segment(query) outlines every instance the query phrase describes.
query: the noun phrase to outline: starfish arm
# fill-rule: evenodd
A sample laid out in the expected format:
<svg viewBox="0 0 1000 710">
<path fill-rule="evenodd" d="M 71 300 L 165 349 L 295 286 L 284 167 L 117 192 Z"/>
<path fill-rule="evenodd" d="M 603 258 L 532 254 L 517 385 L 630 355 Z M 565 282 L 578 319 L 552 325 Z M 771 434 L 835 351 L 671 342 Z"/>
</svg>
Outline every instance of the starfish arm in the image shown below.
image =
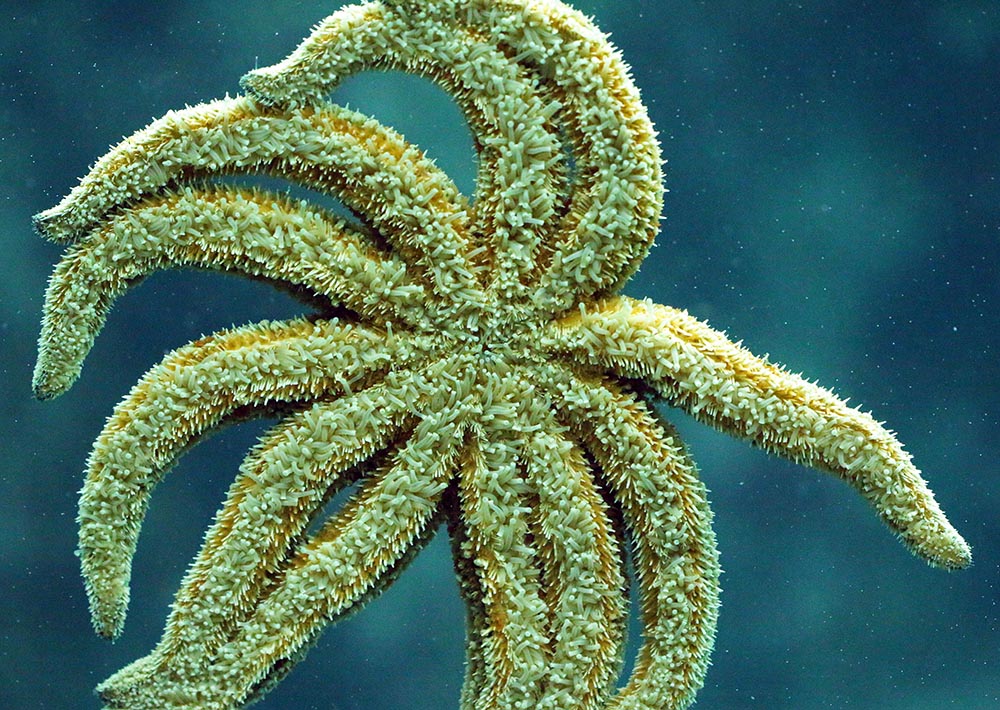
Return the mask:
<svg viewBox="0 0 1000 710">
<path fill-rule="evenodd" d="M 631 537 L 644 640 L 630 678 L 609 705 L 608 710 L 678 710 L 688 706 L 703 683 L 714 638 L 718 606 L 718 555 L 704 486 L 676 433 L 635 397 L 593 377 L 554 370 L 553 385 L 559 396 L 558 410 L 598 464 L 611 494 L 620 506 Z"/>
<path fill-rule="evenodd" d="M 525 448 L 526 476 L 537 497 L 532 529 L 542 571 L 543 594 L 549 610 L 550 653 L 544 693 L 533 706 L 541 710 L 596 710 L 603 707 L 620 671 L 627 613 L 627 589 L 622 570 L 623 552 L 607 510 L 579 447 L 562 432 L 550 410 L 546 407 L 541 428 L 530 437 Z"/>
<path fill-rule="evenodd" d="M 275 66 L 256 70 L 244 77 L 243 85 L 266 100 L 297 105 L 317 102 L 345 76 L 382 61 L 438 79 L 456 95 L 485 150 L 479 195 L 500 202 L 486 213 L 500 215 L 483 232 L 511 241 L 502 254 L 521 259 L 513 270 L 524 281 L 527 271 L 549 261 L 541 292 L 529 294 L 536 309 L 567 308 L 579 296 L 620 286 L 634 271 L 652 243 L 657 229 L 662 199 L 659 150 L 653 129 L 620 55 L 586 17 L 550 0 L 493 2 L 421 2 L 418 13 L 410 2 L 372 3 L 347 8 L 325 20 L 293 54 Z M 560 156 L 552 132 L 539 120 L 554 117 L 569 136 L 578 176 L 569 205 L 558 205 L 551 194 Z M 543 244 L 543 224 L 552 215 L 554 206 L 562 216 L 555 244 Z M 516 57 L 509 60 L 475 38 L 485 35 L 493 46 L 508 48 Z M 536 82 L 536 98 L 518 77 L 518 65 Z M 491 160 L 494 145 L 507 152 Z M 493 110 L 502 121 L 493 120 L 486 110 Z"/>
<path fill-rule="evenodd" d="M 555 422 L 548 402 L 522 372 L 485 375 L 483 414 L 473 426 L 462 459 L 456 494 L 447 500 L 446 509 L 462 594 L 468 606 L 470 625 L 467 631 L 467 672 L 462 694 L 462 708 L 511 708 L 520 707 L 597 709 L 606 698 L 618 672 L 626 617 L 620 542 L 579 448 L 563 436 L 565 429 Z"/>
<path fill-rule="evenodd" d="M 391 255 L 381 255 L 341 221 L 314 208 L 269 193 L 226 188 L 184 189 L 147 199 L 119 213 L 69 250 L 56 268 L 47 291 L 33 385 L 37 397 L 45 399 L 61 394 L 75 381 L 115 299 L 130 286 L 156 270 L 183 265 L 238 272 L 251 277 L 261 277 L 328 297 L 380 325 L 393 316 L 407 323 L 419 323 L 427 318 L 421 300 L 427 293 L 407 276 L 405 264 Z"/>
<path fill-rule="evenodd" d="M 551 256 L 551 264 L 532 300 L 541 311 L 566 309 L 583 296 L 619 288 L 631 276 L 648 251 L 657 232 L 662 200 L 660 154 L 656 134 L 623 59 L 602 33 L 584 15 L 555 0 L 472 0 L 458 4 L 502 46 L 510 47 L 522 63 L 538 66 L 565 106 L 561 115 L 575 162 L 574 189 Z"/>
<path fill-rule="evenodd" d="M 196 707 L 203 710 L 238 707 L 301 653 L 327 623 L 356 608 L 383 587 L 383 578 L 393 575 L 414 548 L 426 541 L 438 521 L 442 494 L 453 474 L 457 453 L 463 440 L 464 414 L 460 405 L 426 414 L 399 449 L 385 457 L 384 462 L 363 482 L 359 491 L 308 540 L 288 549 L 296 534 L 281 535 L 271 562 L 261 559 L 260 545 L 272 546 L 273 536 L 252 532 L 273 515 L 286 515 L 282 507 L 270 514 L 268 500 L 275 497 L 274 484 L 286 474 L 276 467 L 273 475 L 246 483 L 259 488 L 254 510 L 233 511 L 233 528 L 222 543 L 240 558 L 224 560 L 214 554 L 214 568 L 203 565 L 206 578 L 189 574 L 178 602 L 188 593 L 195 604 L 187 609 L 177 605 L 163 641 L 154 653 L 106 681 L 99 690 L 112 707 L 162 708 L 167 697 L 171 707 Z M 259 576 L 263 567 L 268 571 L 247 594 L 241 575 Z M 300 446 L 315 446 L 316 436 L 305 431 Z M 305 486 L 292 484 L 288 489 L 297 499 Z M 420 410 L 430 404 L 412 399 L 407 405 Z M 409 395 L 399 390 L 380 404 Z M 351 426 L 351 422 L 326 422 L 322 426 Z M 305 471 L 311 467 L 299 454 L 296 458 Z M 204 550 L 215 546 L 211 533 Z M 228 526 L 224 512 L 218 526 Z"/>
<path fill-rule="evenodd" d="M 269 578 L 279 566 L 293 541 L 302 534 L 317 512 L 338 490 L 378 463 L 376 455 L 406 431 L 411 439 L 424 435 L 430 424 L 423 422 L 415 428 L 408 422 L 422 406 L 423 378 L 408 370 L 390 372 L 381 383 L 336 401 L 317 404 L 274 429 L 246 459 L 237 478 L 177 596 L 158 651 L 165 659 L 199 644 L 203 653 L 213 653 L 241 619 L 240 610 L 251 609 L 258 601 Z M 359 469 L 349 476 L 345 474 L 352 466 Z"/>
<path fill-rule="evenodd" d="M 472 554 L 473 546 L 463 514 L 462 505 L 457 486 L 453 484 L 445 493 L 442 506 L 445 517 L 460 594 L 466 609 L 466 619 L 465 674 L 460 697 L 460 710 L 478 710 L 478 699 L 485 694 L 490 670 L 486 661 L 485 642 L 489 633 L 490 621 L 480 583 L 476 561 Z M 468 452 L 475 452 L 474 443 L 472 448 L 466 447 Z"/>
<path fill-rule="evenodd" d="M 120 632 L 128 603 L 131 560 L 151 492 L 178 456 L 209 432 L 256 409 L 335 395 L 364 387 L 380 376 L 394 358 L 405 359 L 406 344 L 397 338 L 390 344 L 383 335 L 355 325 L 329 321 L 298 320 L 284 323 L 262 323 L 203 338 L 168 355 L 161 363 L 149 371 L 115 410 L 93 447 L 80 500 L 79 516 L 80 530 L 79 554 L 95 627 L 100 634 L 113 638 Z"/>
<path fill-rule="evenodd" d="M 407 143 L 399 134 L 360 114 L 332 105 L 283 113 L 240 96 L 170 112 L 110 150 L 58 205 L 34 217 L 37 229 L 56 241 L 73 241 L 100 223 L 112 209 L 159 191 L 173 181 L 231 173 L 266 172 L 332 194 L 369 219 L 409 264 L 417 265 L 439 295 L 452 301 L 477 298 L 478 288 L 470 270 L 469 255 L 473 248 L 466 229 L 466 204 L 452 181 L 416 148 Z"/>
<path fill-rule="evenodd" d="M 536 270 L 536 253 L 558 205 L 565 180 L 565 162 L 557 127 L 550 121 L 560 105 L 533 71 L 509 57 L 479 29 L 461 25 L 459 12 L 436 12 L 444 3 L 424 3 L 419 13 L 400 11 L 383 2 L 348 6 L 324 20 L 291 55 L 277 65 L 252 71 L 241 82 L 245 89 L 267 102 L 293 106 L 320 103 L 345 77 L 370 68 L 390 68 L 419 74 L 440 84 L 457 101 L 472 129 L 479 153 L 475 230 L 491 248 L 493 288 L 506 298 L 529 296 L 529 281 Z"/>
<path fill-rule="evenodd" d="M 462 515 L 467 531 L 467 544 L 462 554 L 473 560 L 477 575 L 478 592 L 488 619 L 480 644 L 485 670 L 484 682 L 475 700 L 475 708 L 528 707 L 538 700 L 543 690 L 547 663 L 548 632 L 546 626 L 548 610 L 543 597 L 541 574 L 536 550 L 528 541 L 531 525 L 528 484 L 519 468 L 523 440 L 515 434 L 518 418 L 502 403 L 495 403 L 484 415 L 493 423 L 488 432 L 478 425 L 473 427 L 471 440 L 463 453 L 459 477 L 459 493 Z M 505 429 L 508 435 L 499 437 L 494 434 Z"/>
<path fill-rule="evenodd" d="M 509 373 L 502 377 L 488 377 L 485 414 L 465 451 L 458 489 L 445 503 L 460 590 L 468 610 L 466 675 L 461 698 L 462 710 L 525 707 L 584 710 L 602 708 L 620 668 L 627 600 L 621 560 L 621 540 L 579 448 L 568 438 L 551 413 L 551 405 L 525 373 Z"/>
<path fill-rule="evenodd" d="M 927 486 L 896 437 L 866 413 L 853 408 L 827 390 L 758 357 L 685 312 L 647 302 L 620 297 L 601 302 L 594 310 L 582 310 L 556 323 L 550 331 L 555 349 L 563 349 L 590 363 L 609 368 L 622 375 L 644 380 L 669 402 L 714 427 L 748 439 L 770 451 L 840 476 L 860 492 L 914 553 L 935 565 L 950 569 L 966 567 L 972 561 L 969 546 L 947 520 Z"/>
</svg>

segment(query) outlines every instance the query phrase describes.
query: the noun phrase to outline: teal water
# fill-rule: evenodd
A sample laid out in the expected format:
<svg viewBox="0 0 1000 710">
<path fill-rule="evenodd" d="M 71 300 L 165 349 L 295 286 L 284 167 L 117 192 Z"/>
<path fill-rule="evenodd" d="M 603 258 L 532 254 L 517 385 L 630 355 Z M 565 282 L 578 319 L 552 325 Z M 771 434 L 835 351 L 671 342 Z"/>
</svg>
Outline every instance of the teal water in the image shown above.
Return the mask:
<svg viewBox="0 0 1000 710">
<path fill-rule="evenodd" d="M 791 710 L 982 710 L 1000 707 L 1000 483 L 998 479 L 1000 200 L 1000 6 L 993 2 L 622 2 L 578 2 L 621 47 L 661 136 L 669 187 L 658 244 L 626 292 L 687 309 L 762 353 L 862 404 L 901 436 L 951 519 L 974 547 L 974 568 L 948 575 L 907 554 L 850 488 L 823 475 L 768 456 L 674 414 L 710 488 L 723 564 L 723 604 L 714 662 L 695 708 Z M 108 145 L 170 109 L 236 92 L 241 74 L 284 57 L 313 25 L 339 6 L 330 2 L 12 2 L 0 6 L 0 336 L 0 708 L 97 708 L 93 685 L 154 646 L 174 591 L 246 449 L 265 426 L 258 422 L 230 429 L 193 450 L 158 489 L 138 550 L 131 611 L 123 638 L 112 646 L 92 635 L 74 555 L 76 495 L 89 446 L 116 402 L 164 352 L 220 327 L 299 313 L 302 307 L 260 285 L 199 272 L 157 274 L 118 303 L 75 388 L 55 402 L 35 403 L 29 385 L 45 281 L 61 250 L 32 234 L 29 216 L 55 203 Z M 445 540 L 436 540 L 390 590 L 357 616 L 326 632 L 308 658 L 257 708 L 456 709 L 462 670 L 463 618 Z M 444 94 L 420 79 L 388 75 L 353 79 L 332 98 L 375 115 L 426 149 L 465 191 L 475 182 L 470 135 Z"/>
</svg>

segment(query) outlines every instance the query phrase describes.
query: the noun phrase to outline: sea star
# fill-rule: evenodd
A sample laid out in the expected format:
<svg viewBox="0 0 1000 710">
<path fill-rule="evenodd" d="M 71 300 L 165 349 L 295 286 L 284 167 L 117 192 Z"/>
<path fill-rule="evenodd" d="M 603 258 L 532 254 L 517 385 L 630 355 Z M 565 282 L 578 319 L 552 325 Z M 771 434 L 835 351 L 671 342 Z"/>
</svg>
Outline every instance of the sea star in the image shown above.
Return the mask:
<svg viewBox="0 0 1000 710">
<path fill-rule="evenodd" d="M 151 490 L 185 448 L 221 425 L 266 412 L 282 419 L 248 456 L 174 603 L 164 636 L 154 651 L 106 681 L 99 690 L 111 708 L 237 708 L 275 685 L 327 623 L 357 609 L 389 584 L 446 520 L 469 623 L 463 709 L 685 708 L 703 681 L 717 621 L 718 562 L 704 489 L 681 442 L 651 403 L 655 397 L 780 455 L 837 474 L 856 488 L 915 553 L 946 569 L 968 565 L 970 549 L 945 518 L 899 442 L 876 421 L 823 389 L 749 352 L 683 311 L 615 295 L 653 244 L 661 205 L 660 154 L 653 129 L 621 57 L 587 19 L 556 0 L 385 0 L 346 8 L 329 17 L 282 63 L 244 77 L 248 95 L 169 113 L 113 148 L 60 204 L 35 218 L 43 235 L 74 244 L 55 270 L 47 295 L 34 386 L 39 397 L 57 396 L 73 383 L 115 296 L 152 271 L 181 265 L 223 270 L 275 282 L 316 307 L 312 317 L 221 331 L 178 349 L 147 373 L 115 411 L 94 447 L 80 504 L 80 554 L 95 626 L 102 635 L 117 636 L 125 618 L 132 555 Z M 455 97 L 473 129 L 480 177 L 471 203 L 421 151 L 375 121 L 324 100 L 345 75 L 375 67 L 416 72 L 437 81 Z M 305 201 L 210 179 L 230 174 L 274 174 L 341 199 L 357 217 L 343 220 Z M 630 679 L 616 690 L 627 611 L 626 555 L 633 566 L 645 639 Z M 357 482 L 351 499 L 312 533 L 309 526 L 332 497 Z"/>
</svg>

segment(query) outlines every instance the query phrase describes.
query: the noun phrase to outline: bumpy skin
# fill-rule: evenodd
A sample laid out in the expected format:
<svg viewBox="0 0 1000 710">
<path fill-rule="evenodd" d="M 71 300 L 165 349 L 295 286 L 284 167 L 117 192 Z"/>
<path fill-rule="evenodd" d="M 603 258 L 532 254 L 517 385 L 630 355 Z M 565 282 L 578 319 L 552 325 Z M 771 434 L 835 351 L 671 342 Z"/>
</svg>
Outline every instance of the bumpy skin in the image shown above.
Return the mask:
<svg viewBox="0 0 1000 710">
<path fill-rule="evenodd" d="M 317 309 L 310 317 L 221 331 L 176 350 L 148 372 L 116 409 L 94 446 L 80 503 L 80 552 L 95 628 L 108 638 L 119 634 L 125 618 L 132 556 L 151 491 L 182 452 L 219 427 L 257 414 L 279 412 L 283 419 L 251 450 L 175 600 L 163 638 L 155 649 L 105 682 L 99 690 L 110 708 L 237 708 L 274 687 L 326 624 L 357 609 L 387 586 L 445 521 L 468 614 L 468 665 L 460 706 L 466 710 L 683 709 L 702 684 L 715 631 L 719 567 L 705 491 L 681 442 L 650 403 L 653 396 L 782 456 L 832 472 L 856 488 L 915 553 L 941 568 L 963 568 L 971 556 L 892 433 L 833 394 L 755 356 L 685 312 L 615 295 L 653 244 L 661 205 L 660 155 L 654 132 L 620 56 L 588 20 L 556 0 L 390 1 L 347 7 L 325 20 L 288 59 L 243 77 L 248 95 L 171 112 L 111 150 L 60 204 L 35 218 L 43 235 L 72 244 L 48 286 L 34 385 L 38 397 L 53 397 L 72 385 L 114 299 L 151 271 L 186 266 L 239 273 L 287 287 Z M 325 100 L 342 78 L 369 68 L 393 68 L 428 76 L 453 94 L 473 129 L 481 166 L 471 203 L 418 149 L 376 122 Z M 270 192 L 211 182 L 217 175 L 272 174 L 336 196 L 356 213 L 352 222 Z M 626 555 L 631 557 L 644 638 L 634 671 L 617 689 L 627 612 Z M 311 535 L 309 525 L 336 493 L 357 482 L 357 493 Z"/>
</svg>

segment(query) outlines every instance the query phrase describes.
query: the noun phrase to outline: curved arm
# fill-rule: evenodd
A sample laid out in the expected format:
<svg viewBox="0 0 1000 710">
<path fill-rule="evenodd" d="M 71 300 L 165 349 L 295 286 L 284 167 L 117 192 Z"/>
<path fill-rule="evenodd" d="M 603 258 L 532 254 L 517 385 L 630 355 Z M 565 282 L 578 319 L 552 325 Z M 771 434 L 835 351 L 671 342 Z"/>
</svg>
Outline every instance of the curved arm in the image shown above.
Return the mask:
<svg viewBox="0 0 1000 710">
<path fill-rule="evenodd" d="M 473 247 L 467 231 L 467 205 L 451 180 L 417 149 L 395 132 L 358 113 L 333 105 L 287 112 L 263 106 L 243 97 L 212 102 L 169 113 L 111 149 L 59 204 L 35 217 L 35 225 L 43 234 L 58 241 L 72 241 L 104 220 L 111 210 L 157 192 L 172 182 L 232 173 L 265 172 L 335 195 L 372 222 L 408 264 L 416 265 L 432 289 L 450 305 L 482 301 L 469 258 Z"/>
<path fill-rule="evenodd" d="M 339 394 L 367 386 L 402 352 L 401 343 L 387 344 L 385 336 L 353 325 L 329 321 L 300 321 L 254 325 L 205 338 L 175 351 L 147 373 L 117 407 L 92 449 L 79 507 L 79 554 L 95 627 L 99 634 L 114 638 L 121 630 L 128 604 L 131 563 L 151 492 L 181 453 L 214 429 L 255 409 Z"/>
<path fill-rule="evenodd" d="M 288 512 L 273 500 L 273 484 L 288 471 L 277 463 L 282 453 L 298 462 L 300 475 L 320 474 L 318 462 L 303 457 L 296 447 L 317 440 L 303 431 L 304 439 L 282 433 L 274 441 L 286 451 L 261 452 L 257 459 L 262 464 L 260 490 L 250 466 L 243 474 L 242 485 L 248 489 L 242 502 L 231 501 L 233 516 L 223 513 L 213 533 L 222 535 L 218 548 L 211 532 L 201 558 L 184 583 L 162 643 L 155 652 L 107 680 L 98 691 L 117 707 L 162 707 L 183 701 L 192 707 L 240 707 L 256 690 L 287 670 L 325 625 L 370 599 L 430 535 L 439 519 L 441 497 L 453 474 L 464 426 L 462 409 L 450 409 L 425 417 L 404 444 L 363 482 L 358 492 L 310 538 L 288 548 L 295 535 L 282 536 L 277 556 L 262 564 L 258 547 L 271 541 L 267 534 L 253 534 L 258 524 L 272 525 L 269 507 L 279 516 Z M 343 422 L 319 414 L 319 404 L 313 417 L 320 426 L 337 428 L 338 424 L 368 426 L 361 420 L 372 415 L 367 406 L 345 409 Z M 262 580 L 247 587 L 244 578 L 248 571 Z M 232 554 L 251 558 L 246 564 L 232 565 Z M 410 396 L 400 389 L 384 402 Z"/>
<path fill-rule="evenodd" d="M 590 710 L 602 708 L 620 668 L 627 600 L 620 539 L 580 449 L 553 416 L 550 402 L 525 374 L 515 372 L 486 380 L 490 405 L 466 448 L 456 494 L 447 499 L 449 528 L 460 589 L 468 611 L 466 635 L 466 675 L 461 698 L 462 709 L 530 705 L 540 708 L 576 708 Z"/>
<path fill-rule="evenodd" d="M 482 224 L 486 239 L 497 239 L 503 258 L 516 259 L 521 287 L 541 281 L 542 288 L 522 288 L 507 295 L 531 299 L 527 305 L 539 311 L 568 309 L 579 297 L 619 286 L 629 278 L 650 247 L 657 230 L 662 198 L 659 149 L 653 128 L 620 55 L 581 13 L 549 0 L 466 1 L 440 0 L 419 3 L 419 12 L 411 2 L 368 3 L 349 7 L 329 17 L 287 58 L 273 67 L 258 69 L 243 78 L 243 86 L 268 101 L 296 106 L 319 102 L 343 77 L 382 62 L 436 78 L 456 95 L 487 156 L 479 172 L 480 195 L 499 199 L 496 222 Z M 553 169 L 563 161 L 549 121 L 565 132 L 574 164 L 572 193 L 555 202 L 551 189 L 561 183 Z M 527 206 L 533 215 L 529 224 L 518 225 Z M 537 83 L 534 96 L 520 74 Z M 551 215 L 556 223 L 538 231 Z"/>
<path fill-rule="evenodd" d="M 522 63 L 539 67 L 541 75 L 554 85 L 565 108 L 562 116 L 575 162 L 574 192 L 552 246 L 551 260 L 541 282 L 541 293 L 533 296 L 532 302 L 542 304 L 538 312 L 566 309 L 587 295 L 619 288 L 633 274 L 651 246 L 657 232 L 662 205 L 661 158 L 655 131 L 623 59 L 604 34 L 580 12 L 554 0 L 470 0 L 460 3 L 459 17 L 467 16 L 474 25 L 481 25 L 499 45 L 510 47 Z"/>
<path fill-rule="evenodd" d="M 322 22 L 286 59 L 271 67 L 257 69 L 243 77 L 241 85 L 263 101 L 290 106 L 317 105 L 346 77 L 371 68 L 388 68 L 419 74 L 440 84 L 456 100 L 472 129 L 479 155 L 475 204 L 477 241 L 491 248 L 484 258 L 490 260 L 492 287 L 507 296 L 526 297 L 537 270 L 537 253 L 561 199 L 565 176 L 564 156 L 557 126 L 551 121 L 560 104 L 529 68 L 509 58 L 481 29 L 461 25 L 461 9 L 453 13 L 436 13 L 436 3 L 424 3 L 418 12 L 399 12 L 385 2 L 345 7 Z"/>
<path fill-rule="evenodd" d="M 579 444 L 557 423 L 551 405 L 537 412 L 537 428 L 525 445 L 525 471 L 529 486 L 538 498 L 532 528 L 542 570 L 544 596 L 548 609 L 551 654 L 547 662 L 547 681 L 537 707 L 597 710 L 603 708 L 620 672 L 627 614 L 628 593 L 624 573 L 624 549 Z"/>
<path fill-rule="evenodd" d="M 45 399 L 61 394 L 74 383 L 115 299 L 137 281 L 158 270 L 181 266 L 194 266 L 262 277 L 325 296 L 356 311 L 378 326 L 393 316 L 411 324 L 426 321 L 423 287 L 408 277 L 405 264 L 391 255 L 381 254 L 340 220 L 313 207 L 269 193 L 231 188 L 189 188 L 148 199 L 119 213 L 70 250 L 56 267 L 47 290 L 33 386 L 37 397 Z"/>
<path fill-rule="evenodd" d="M 719 563 L 706 492 L 694 466 L 675 431 L 656 419 L 642 403 L 595 378 L 572 375 L 569 371 L 552 368 L 552 383 L 559 413 L 597 462 L 614 499 L 621 507 L 626 527 L 632 532 L 633 560 L 643 626 L 643 642 L 631 677 L 609 704 L 608 709 L 638 708 L 687 708 L 702 685 L 714 639 L 717 618 Z"/>
<path fill-rule="evenodd" d="M 897 438 L 866 413 L 849 406 L 832 393 L 755 355 L 684 311 L 619 296 L 600 303 L 596 310 L 575 313 L 550 326 L 548 347 L 554 351 L 571 352 L 584 361 L 612 370 L 621 376 L 643 380 L 672 405 L 677 406 L 714 427 L 748 439 L 767 450 L 798 462 L 834 473 L 850 484 L 872 504 L 883 520 L 913 552 L 934 565 L 955 570 L 971 563 L 970 547 L 948 521 Z"/>
<path fill-rule="evenodd" d="M 544 679 L 548 638 L 546 623 L 547 612 L 536 551 L 527 539 L 530 530 L 528 484 L 519 468 L 520 442 L 517 437 L 517 415 L 502 403 L 494 403 L 490 417 L 497 429 L 506 428 L 506 436 L 498 438 L 475 426 L 461 458 L 458 481 L 460 515 L 467 536 L 461 554 L 472 562 L 477 577 L 472 583 L 485 615 L 481 628 L 481 637 L 467 648 L 473 667 L 483 666 L 477 677 L 467 678 L 477 687 L 463 690 L 463 697 L 474 703 L 473 707 L 503 707 L 514 704 L 514 699 L 537 698 Z"/>
<path fill-rule="evenodd" d="M 377 454 L 397 438 L 409 438 L 407 457 L 434 441 L 434 436 L 418 444 L 414 439 L 428 434 L 432 424 L 426 420 L 413 426 L 415 411 L 423 408 L 423 378 L 411 371 L 390 372 L 384 380 L 366 390 L 333 401 L 316 404 L 276 426 L 247 457 L 195 561 L 185 577 L 155 655 L 164 659 L 164 666 L 179 654 L 192 658 L 213 655 L 263 596 L 292 546 L 327 501 L 346 485 L 375 466 L 389 467 Z M 358 465 L 361 469 L 348 476 L 348 470 Z"/>
</svg>

